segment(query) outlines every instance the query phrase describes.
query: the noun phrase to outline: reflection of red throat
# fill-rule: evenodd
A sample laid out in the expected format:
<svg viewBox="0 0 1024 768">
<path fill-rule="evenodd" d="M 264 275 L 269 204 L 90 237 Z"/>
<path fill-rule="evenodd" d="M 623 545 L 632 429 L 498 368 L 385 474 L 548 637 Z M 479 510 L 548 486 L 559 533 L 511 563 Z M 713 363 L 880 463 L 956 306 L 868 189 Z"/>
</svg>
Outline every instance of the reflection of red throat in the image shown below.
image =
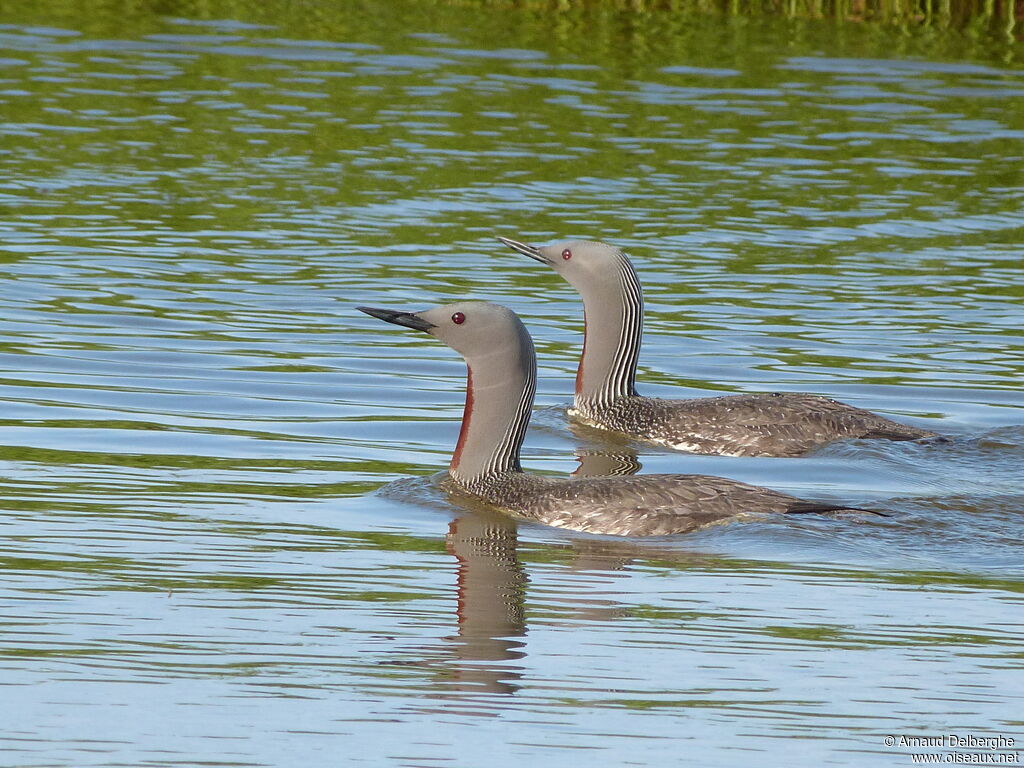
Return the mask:
<svg viewBox="0 0 1024 768">
<path fill-rule="evenodd" d="M 457 608 L 456 613 L 459 626 L 463 626 L 466 620 L 465 611 L 466 599 L 467 559 L 459 553 L 457 544 L 459 519 L 455 519 L 449 524 L 448 535 L 446 539 L 446 549 L 449 554 L 455 557 L 458 563 L 457 576 Z"/>
<path fill-rule="evenodd" d="M 462 453 L 469 431 L 474 399 L 473 394 L 473 383 L 472 370 L 467 364 L 467 374 L 466 397 L 461 427 L 457 443 L 450 465 L 450 470 L 456 470 L 460 462 Z"/>
</svg>

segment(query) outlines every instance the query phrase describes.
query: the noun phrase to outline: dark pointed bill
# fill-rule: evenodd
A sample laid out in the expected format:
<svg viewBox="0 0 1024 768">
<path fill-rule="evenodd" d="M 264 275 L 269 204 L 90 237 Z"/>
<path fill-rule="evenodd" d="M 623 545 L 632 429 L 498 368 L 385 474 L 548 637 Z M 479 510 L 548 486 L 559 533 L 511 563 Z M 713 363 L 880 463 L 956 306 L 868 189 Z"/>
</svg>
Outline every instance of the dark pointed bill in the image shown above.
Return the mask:
<svg viewBox="0 0 1024 768">
<path fill-rule="evenodd" d="M 359 306 L 357 309 L 371 316 L 384 321 L 390 323 L 420 331 L 428 331 L 436 326 L 413 313 L 393 310 Z"/>
<path fill-rule="evenodd" d="M 520 253 L 542 263 L 550 265 L 551 263 L 549 259 L 542 255 L 537 247 L 499 236 L 496 236 L 498 240 L 507 246 Z"/>
</svg>

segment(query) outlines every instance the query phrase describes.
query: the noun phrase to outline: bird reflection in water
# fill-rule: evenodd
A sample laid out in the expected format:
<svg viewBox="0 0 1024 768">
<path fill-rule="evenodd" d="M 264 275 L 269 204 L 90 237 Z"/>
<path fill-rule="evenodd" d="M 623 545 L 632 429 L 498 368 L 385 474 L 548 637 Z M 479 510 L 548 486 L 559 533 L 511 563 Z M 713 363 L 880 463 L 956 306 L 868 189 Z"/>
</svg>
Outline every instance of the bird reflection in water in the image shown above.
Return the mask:
<svg viewBox="0 0 1024 768">
<path fill-rule="evenodd" d="M 416 711 L 450 711 L 454 708 L 464 715 L 497 716 L 502 711 L 488 698 L 515 694 L 523 687 L 524 665 L 518 662 L 527 656 L 526 598 L 530 580 L 521 558 L 517 521 L 472 497 L 447 490 L 441 493 L 436 476 L 431 484 L 433 505 L 449 510 L 454 506 L 460 513 L 451 521 L 446 539 L 447 552 L 455 558 L 457 595 L 456 610 L 457 633 L 445 637 L 444 656 L 399 663 L 433 669 L 428 703 L 415 706 Z M 543 595 L 547 627 L 559 624 L 558 614 L 574 624 L 603 625 L 629 615 L 629 608 L 610 596 L 604 588 L 608 576 L 620 574 L 633 562 L 652 557 L 692 565 L 708 557 L 680 551 L 675 547 L 619 538 L 570 535 L 561 543 L 547 542 L 538 546 L 547 560 L 554 556 L 560 567 L 545 574 L 559 585 L 547 584 Z M 635 452 L 629 445 L 617 444 L 577 448 L 578 466 L 572 475 L 578 478 L 634 474 L 642 468 Z M 426 478 L 419 477 L 393 483 L 387 494 L 392 498 L 425 502 Z M 597 594 L 586 596 L 587 589 L 596 587 L 595 580 L 601 585 Z"/>
<path fill-rule="evenodd" d="M 516 521 L 470 500 L 458 498 L 459 506 L 471 509 L 451 522 L 446 540 L 447 550 L 457 561 L 457 611 L 458 633 L 448 638 L 454 659 L 447 665 L 452 685 L 459 690 L 510 694 L 516 692 L 523 667 L 507 663 L 525 657 L 526 622 L 524 609 L 528 578 L 518 554 L 518 531 Z M 635 474 L 641 467 L 635 454 L 625 450 L 620 452 L 580 452 L 574 477 L 586 477 Z M 574 570 L 605 570 L 621 568 L 630 558 L 620 554 L 596 556 L 585 547 L 574 560 Z M 607 610 L 607 606 L 589 606 L 595 608 Z"/>
<path fill-rule="evenodd" d="M 447 539 L 447 551 L 457 559 L 457 608 L 458 634 L 449 638 L 454 657 L 449 667 L 453 682 L 458 689 L 495 693 L 514 693 L 518 688 L 515 682 L 522 674 L 522 667 L 507 663 L 525 656 L 523 637 L 526 633 L 524 605 L 528 578 L 517 554 L 517 526 L 512 519 L 484 511 L 461 515 L 450 523 Z"/>
<path fill-rule="evenodd" d="M 624 476 L 636 474 L 642 467 L 635 454 L 627 451 L 619 452 L 581 452 L 578 458 L 578 468 L 571 474 L 575 477 Z"/>
</svg>

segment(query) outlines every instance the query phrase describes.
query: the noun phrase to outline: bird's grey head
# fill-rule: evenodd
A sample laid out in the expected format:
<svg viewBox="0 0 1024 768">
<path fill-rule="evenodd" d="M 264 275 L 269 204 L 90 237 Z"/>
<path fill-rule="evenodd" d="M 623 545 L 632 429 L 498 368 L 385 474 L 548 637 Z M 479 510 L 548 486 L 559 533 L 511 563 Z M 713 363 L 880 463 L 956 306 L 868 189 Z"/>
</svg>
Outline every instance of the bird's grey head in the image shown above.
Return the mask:
<svg viewBox="0 0 1024 768">
<path fill-rule="evenodd" d="M 520 253 L 551 267 L 576 289 L 583 301 L 585 321 L 585 340 L 576 380 L 576 408 L 587 407 L 594 403 L 606 405 L 617 398 L 635 396 L 635 376 L 642 336 L 643 314 L 643 298 L 641 285 L 631 262 L 619 248 L 600 242 L 579 240 L 567 241 L 540 247 L 500 237 L 501 242 Z"/>
<path fill-rule="evenodd" d="M 621 249 L 603 242 L 579 240 L 565 241 L 545 246 L 535 246 L 498 236 L 501 242 L 520 253 L 551 267 L 580 292 L 599 286 L 620 284 L 623 269 L 631 269 L 627 258 Z"/>
<path fill-rule="evenodd" d="M 387 322 L 428 333 L 449 346 L 467 359 L 484 356 L 499 350 L 521 345 L 526 331 L 517 315 L 511 310 L 501 305 L 486 302 L 461 301 L 417 312 L 407 312 L 367 307 L 357 307 L 360 311 Z"/>
</svg>

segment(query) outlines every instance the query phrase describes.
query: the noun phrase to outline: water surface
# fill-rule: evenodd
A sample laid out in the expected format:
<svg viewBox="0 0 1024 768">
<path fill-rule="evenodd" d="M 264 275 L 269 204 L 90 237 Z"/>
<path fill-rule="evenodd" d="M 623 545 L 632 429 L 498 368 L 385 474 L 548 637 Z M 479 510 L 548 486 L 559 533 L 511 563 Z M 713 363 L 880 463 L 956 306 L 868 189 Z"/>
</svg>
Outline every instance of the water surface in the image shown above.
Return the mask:
<svg viewBox="0 0 1024 768">
<path fill-rule="evenodd" d="M 159 13 L 107 3 L 14 3 L 0 5 L 0 206 L 4 222 L 0 292 L 0 464 L 3 474 L 3 740 L 10 765 L 292 766 L 338 762 L 391 766 L 765 764 L 910 765 L 909 749 L 885 747 L 885 735 L 1002 734 L 1021 738 L 1024 471 L 1024 283 L 1024 70 L 1017 41 L 964 31 L 764 17 L 575 14 L 423 5 L 228 3 L 211 19 L 198 4 L 169 2 Z M 534 335 L 541 367 L 538 400 L 523 459 L 529 470 L 557 474 L 625 462 L 644 471 L 716 473 L 814 498 L 873 505 L 891 518 L 746 520 L 659 542 L 615 540 L 508 522 L 451 505 L 430 482 L 446 466 L 461 417 L 465 368 L 450 349 L 354 312 L 355 304 L 416 309 L 464 297 L 504 302 L 521 313 Z M 800 460 L 687 456 L 569 428 L 564 417 L 580 345 L 581 305 L 569 285 L 494 241 L 497 234 L 541 243 L 568 237 L 606 238 L 630 251 L 647 293 L 647 326 L 640 375 L 644 394 L 680 397 L 751 391 L 812 390 L 950 435 L 949 444 L 838 443 Z"/>
</svg>

